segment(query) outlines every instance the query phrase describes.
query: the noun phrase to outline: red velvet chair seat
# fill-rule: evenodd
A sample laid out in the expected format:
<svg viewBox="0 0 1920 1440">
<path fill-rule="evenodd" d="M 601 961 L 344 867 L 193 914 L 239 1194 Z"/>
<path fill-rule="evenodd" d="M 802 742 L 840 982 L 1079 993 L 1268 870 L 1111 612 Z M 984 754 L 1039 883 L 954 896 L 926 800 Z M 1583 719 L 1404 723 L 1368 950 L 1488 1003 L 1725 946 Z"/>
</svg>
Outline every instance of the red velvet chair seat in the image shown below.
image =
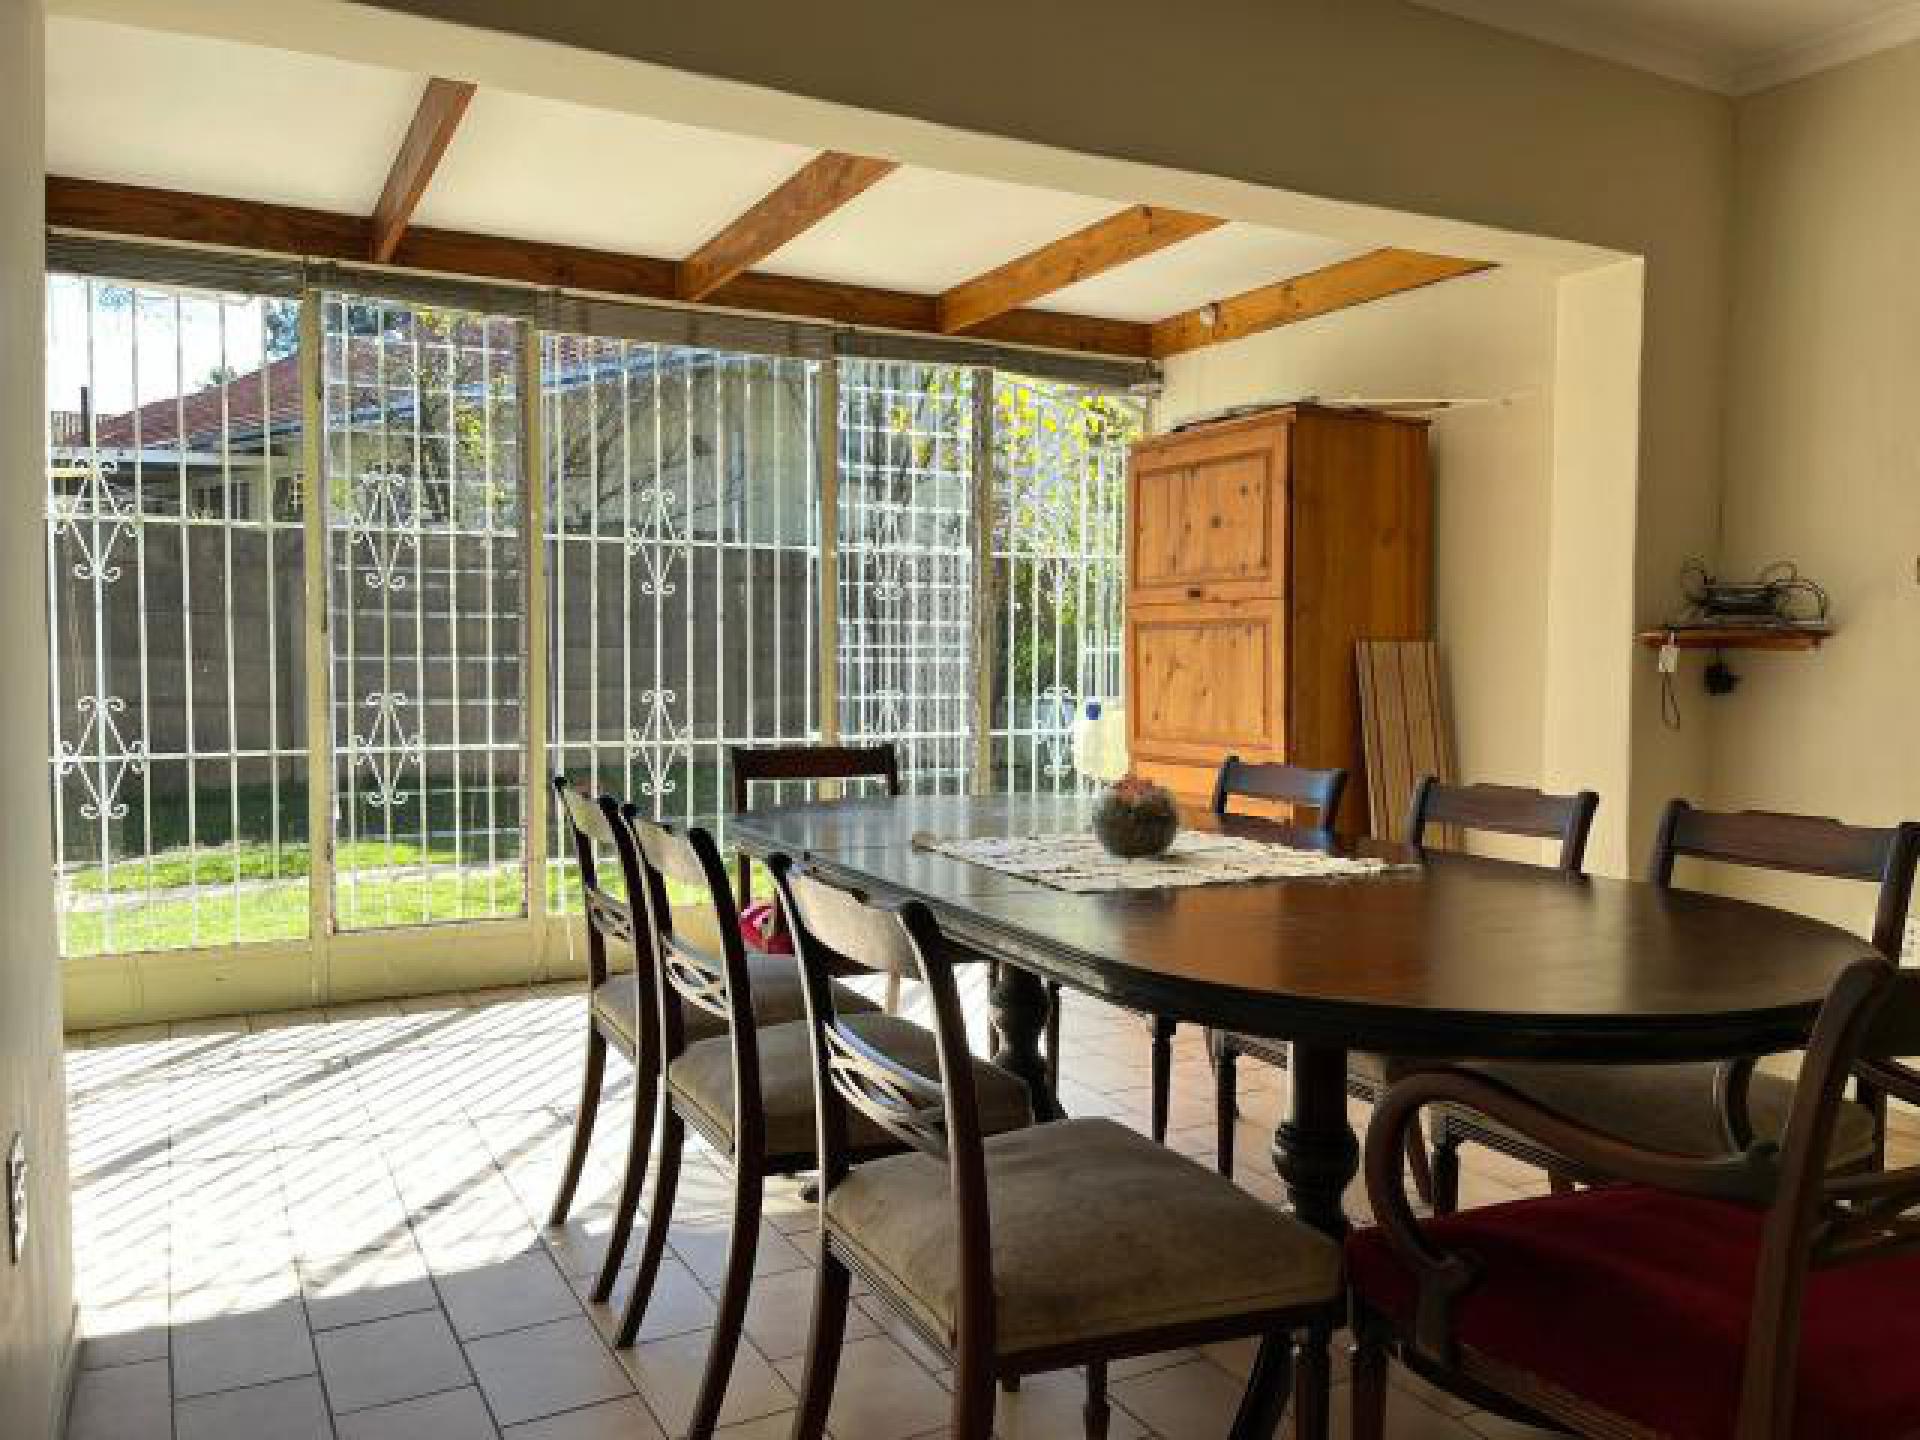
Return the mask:
<svg viewBox="0 0 1920 1440">
<path fill-rule="evenodd" d="M 1480 1284 L 1455 1309 L 1455 1333 L 1461 1345 L 1676 1440 L 1730 1436 L 1735 1421 L 1763 1215 L 1748 1208 L 1623 1185 L 1471 1210 L 1424 1224 L 1436 1245 L 1472 1255 L 1482 1264 Z M 1899 1440 L 1920 1435 L 1920 1255 L 1812 1271 L 1804 1311 L 1795 1434 L 1850 1440 Z M 1350 1283 L 1367 1304 L 1403 1328 L 1411 1325 L 1415 1283 L 1379 1230 L 1365 1230 L 1348 1239 Z"/>
</svg>

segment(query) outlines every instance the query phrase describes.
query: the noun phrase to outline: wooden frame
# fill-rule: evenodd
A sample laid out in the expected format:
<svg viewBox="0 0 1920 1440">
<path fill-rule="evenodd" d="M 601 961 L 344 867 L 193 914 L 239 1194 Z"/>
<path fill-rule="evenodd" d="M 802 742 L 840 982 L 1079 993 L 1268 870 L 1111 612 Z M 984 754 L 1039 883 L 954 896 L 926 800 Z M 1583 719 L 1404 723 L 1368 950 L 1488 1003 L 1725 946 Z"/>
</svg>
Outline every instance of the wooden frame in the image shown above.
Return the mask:
<svg viewBox="0 0 1920 1440">
<path fill-rule="evenodd" d="M 478 88 L 474 84 L 435 77 L 429 79 L 407 132 L 396 155 L 371 220 L 372 233 L 368 257 L 377 264 L 390 261 Z"/>
<path fill-rule="evenodd" d="M 1392 248 L 1382 249 L 1246 292 L 1153 323 L 1150 354 L 1162 358 L 1311 318 L 1489 268 L 1491 263 Z"/>
<path fill-rule="evenodd" d="M 1912 1250 L 1913 1211 L 1920 1206 L 1920 1167 L 1859 1176 L 1829 1177 L 1825 1165 L 1847 1076 L 1857 1068 L 1878 1069 L 1890 1083 L 1901 1084 L 1915 1073 L 1890 1061 L 1920 1051 L 1920 977 L 1900 973 L 1881 955 L 1857 961 L 1836 980 L 1809 1046 L 1781 1151 L 1767 1147 L 1717 1157 L 1686 1159 L 1647 1150 L 1582 1127 L 1467 1069 L 1425 1071 L 1397 1084 L 1382 1104 L 1367 1137 L 1365 1171 L 1372 1209 L 1398 1261 L 1414 1275 L 1419 1290 L 1414 1320 L 1403 1328 L 1356 1296 L 1352 1432 L 1356 1440 L 1383 1440 L 1388 1358 L 1395 1355 L 1433 1383 L 1520 1417 L 1593 1437 L 1641 1433 L 1644 1427 L 1460 1343 L 1454 1332 L 1453 1310 L 1477 1278 L 1473 1264 L 1434 1245 L 1415 1218 L 1401 1182 L 1399 1155 L 1422 1109 L 1436 1104 L 1472 1110 L 1601 1176 L 1686 1194 L 1744 1203 L 1766 1211 L 1747 1337 L 1738 1416 L 1729 1417 L 1736 1440 L 1788 1440 L 1794 1433 L 1801 1300 L 1810 1266 L 1863 1262 Z"/>
<path fill-rule="evenodd" d="M 550 1226 L 564 1225 L 581 1176 L 595 1127 L 608 1048 L 616 1049 L 634 1069 L 634 1088 L 626 1163 L 607 1246 L 590 1297 L 598 1304 L 610 1298 L 623 1259 L 646 1174 L 660 1086 L 660 1043 L 649 958 L 640 953 L 632 905 L 608 893 L 598 878 L 596 848 L 599 843 L 618 849 L 621 830 L 619 802 L 609 795 L 595 800 L 572 787 L 564 775 L 555 775 L 551 784 L 572 836 L 580 875 L 588 955 L 588 1029 L 582 1084 L 569 1151 L 548 1220 Z M 633 1033 L 630 1037 L 604 1015 L 598 1001 L 600 989 L 611 980 L 607 954 L 608 941 L 628 947 L 635 956 Z"/>
<path fill-rule="evenodd" d="M 363 264 L 372 246 L 372 222 L 367 217 L 134 185 L 52 176 L 47 180 L 47 223 L 56 228 Z M 414 226 L 407 229 L 387 263 L 397 270 L 458 276 L 656 301 L 679 302 L 678 264 L 669 259 Z M 936 296 L 774 275 L 748 269 L 711 292 L 700 304 L 722 309 L 791 316 L 864 328 L 941 335 Z M 1034 310 L 1014 310 L 975 326 L 968 337 L 1057 350 L 1142 359 L 1150 357 L 1146 324 Z"/>
<path fill-rule="evenodd" d="M 993 1426 L 996 1384 L 1011 1384 L 1028 1374 L 1085 1365 L 1088 1372 L 1087 1435 L 1106 1434 L 1105 1373 L 1110 1360 L 1233 1338 L 1260 1336 L 1261 1346 L 1230 1434 L 1236 1440 L 1272 1436 L 1288 1401 L 1295 1368 L 1306 1377 L 1297 1397 L 1297 1434 L 1323 1440 L 1328 1431 L 1329 1337 L 1344 1301 L 1303 1305 L 1005 1354 L 999 1352 L 986 1158 L 964 1017 L 945 942 L 930 911 L 917 901 L 885 910 L 778 855 L 770 861 L 805 977 L 817 1099 L 820 1223 L 815 1305 L 795 1433 L 797 1440 L 822 1440 L 836 1378 L 853 1278 L 858 1275 L 878 1299 L 933 1350 L 950 1358 L 955 1370 L 949 1433 L 959 1440 L 986 1440 Z M 939 1334 L 900 1297 L 892 1280 L 863 1259 L 857 1247 L 839 1239 L 829 1217 L 828 1198 L 854 1167 L 847 1127 L 850 1113 L 863 1114 L 949 1169 L 958 1262 L 956 1335 Z M 849 962 L 875 969 L 910 967 L 927 989 L 934 1016 L 939 1075 L 924 1076 L 864 1049 L 839 1021 L 827 979 L 832 968 Z"/>
<path fill-rule="evenodd" d="M 701 301 L 870 188 L 898 168 L 897 162 L 827 150 L 815 158 L 679 263 L 675 285 L 680 300 Z"/>
<path fill-rule="evenodd" d="M 1485 269 L 1489 262 L 1383 249 L 1151 323 L 1011 307 L 1215 226 L 1213 218 L 1140 205 L 938 296 L 774 275 L 746 268 L 889 172 L 891 163 L 828 152 L 685 261 L 409 225 L 409 221 L 465 107 L 452 82 L 434 81 L 423 101 L 373 217 L 76 177 L 48 176 L 45 219 L 52 228 L 354 263 L 374 259 L 395 269 L 794 317 L 864 328 L 998 341 L 1024 346 L 1137 359 L 1158 359 Z"/>
<path fill-rule="evenodd" d="M 939 324 L 945 333 L 963 332 L 1031 301 L 1219 227 L 1225 221 L 1207 215 L 1137 204 L 947 290 L 938 301 Z"/>
</svg>

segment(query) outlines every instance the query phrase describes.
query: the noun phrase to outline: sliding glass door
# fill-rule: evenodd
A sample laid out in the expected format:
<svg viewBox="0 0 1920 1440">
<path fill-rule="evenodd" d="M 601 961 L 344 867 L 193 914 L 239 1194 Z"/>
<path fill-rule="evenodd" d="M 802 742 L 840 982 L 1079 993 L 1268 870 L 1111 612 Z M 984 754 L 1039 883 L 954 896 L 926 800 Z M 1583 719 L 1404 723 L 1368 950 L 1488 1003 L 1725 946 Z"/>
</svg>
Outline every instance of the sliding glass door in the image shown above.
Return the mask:
<svg viewBox="0 0 1920 1440">
<path fill-rule="evenodd" d="M 535 329 L 529 320 L 344 293 L 255 296 L 55 275 L 50 281 L 47 518 L 52 695 L 49 752 L 65 954 L 83 958 L 277 943 L 367 964 L 364 937 L 425 927 L 529 927 L 527 955 L 541 954 L 546 917 L 567 911 L 569 854 L 543 788 L 554 772 L 625 796 L 659 817 L 693 818 L 724 811 L 726 746 L 891 740 L 917 792 L 1073 789 L 1066 737 L 1078 702 L 1119 690 L 1120 523 L 1125 449 L 1139 429 L 1139 405 L 1119 397 L 965 366 L 740 352 Z"/>
</svg>

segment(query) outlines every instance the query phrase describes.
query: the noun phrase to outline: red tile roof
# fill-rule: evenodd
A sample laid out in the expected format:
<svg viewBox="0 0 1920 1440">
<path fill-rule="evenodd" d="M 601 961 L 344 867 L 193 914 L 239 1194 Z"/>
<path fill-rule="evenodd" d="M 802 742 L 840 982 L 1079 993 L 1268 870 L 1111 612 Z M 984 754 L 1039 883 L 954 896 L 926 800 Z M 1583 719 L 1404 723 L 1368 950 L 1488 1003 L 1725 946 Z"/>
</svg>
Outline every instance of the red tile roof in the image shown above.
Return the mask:
<svg viewBox="0 0 1920 1440">
<path fill-rule="evenodd" d="M 298 357 L 291 355 L 221 385 L 215 384 L 189 395 L 152 401 L 134 411 L 97 418 L 97 445 L 107 448 L 159 447 L 176 445 L 184 431 L 188 448 L 218 448 L 223 434 L 234 438 L 257 435 L 261 429 L 297 425 L 301 416 Z"/>
</svg>

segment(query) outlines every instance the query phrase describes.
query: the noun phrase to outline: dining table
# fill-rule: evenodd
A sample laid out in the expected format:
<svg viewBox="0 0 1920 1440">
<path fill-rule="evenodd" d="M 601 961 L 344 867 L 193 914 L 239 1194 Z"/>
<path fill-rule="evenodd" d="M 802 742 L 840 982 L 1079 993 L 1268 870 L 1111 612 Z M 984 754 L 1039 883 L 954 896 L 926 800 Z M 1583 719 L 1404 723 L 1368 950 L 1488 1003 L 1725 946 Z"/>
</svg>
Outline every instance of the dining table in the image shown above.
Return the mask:
<svg viewBox="0 0 1920 1440">
<path fill-rule="evenodd" d="M 1301 876 L 1175 887 L 1076 891 L 941 852 L 939 844 L 981 837 L 1085 836 L 1094 802 L 1080 795 L 911 796 L 820 801 L 751 811 L 728 821 L 731 843 L 761 859 L 782 853 L 880 901 L 924 903 L 958 957 L 1000 962 L 990 999 L 999 1063 L 1027 1081 L 1039 1119 L 1059 1117 L 1042 1044 L 1052 982 L 1138 1012 L 1290 1042 L 1288 1102 L 1273 1139 L 1273 1161 L 1297 1215 L 1335 1235 L 1347 1228 L 1342 1196 L 1358 1170 L 1359 1146 L 1345 1103 L 1349 1051 L 1413 1058 L 1615 1063 L 1712 1060 L 1778 1052 L 1804 1045 L 1831 980 L 1869 946 L 1838 926 L 1746 900 L 1451 851 L 1425 850 L 1250 818 L 1181 810 L 1181 829 L 1386 864 L 1372 873 Z"/>
</svg>

